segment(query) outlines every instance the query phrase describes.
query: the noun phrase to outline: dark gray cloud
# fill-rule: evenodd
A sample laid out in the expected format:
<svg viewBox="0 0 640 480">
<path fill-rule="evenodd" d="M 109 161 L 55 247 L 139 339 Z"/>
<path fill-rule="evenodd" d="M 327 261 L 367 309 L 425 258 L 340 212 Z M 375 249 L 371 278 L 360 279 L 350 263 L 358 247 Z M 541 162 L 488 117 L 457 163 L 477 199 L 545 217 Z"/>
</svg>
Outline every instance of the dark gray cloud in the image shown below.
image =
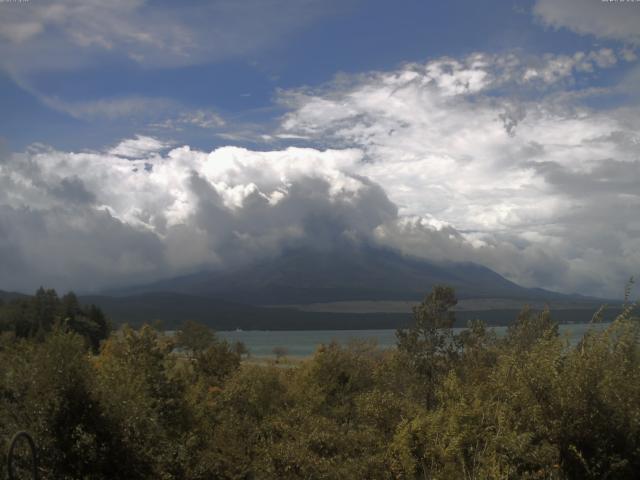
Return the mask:
<svg viewBox="0 0 640 480">
<path fill-rule="evenodd" d="M 163 271 L 162 246 L 156 236 L 148 232 L 140 231 L 114 218 L 107 212 L 71 206 L 65 209 L 56 208 L 41 210 L 35 210 L 27 207 L 15 208 L 5 205 L 0 207 L 0 279 L 3 288 L 31 291 L 39 285 L 51 285 L 61 288 L 90 289 L 99 287 L 111 281 L 121 282 L 125 280 L 138 281 L 153 278 Z"/>
<path fill-rule="evenodd" d="M 53 186 L 50 191 L 53 196 L 66 203 L 75 204 L 92 204 L 95 200 L 95 196 L 92 192 L 88 191 L 83 182 L 78 177 L 68 177 L 61 180 L 58 185 Z"/>
<path fill-rule="evenodd" d="M 605 159 L 597 161 L 591 161 L 587 170 L 575 171 L 569 167 L 555 162 L 538 162 L 530 164 L 556 192 L 575 198 L 579 197 L 596 202 L 603 202 L 602 196 L 611 197 L 611 201 L 617 201 L 621 197 L 625 197 L 628 201 L 633 202 L 640 200 L 640 163 L 631 161 L 621 161 L 613 159 Z"/>
</svg>

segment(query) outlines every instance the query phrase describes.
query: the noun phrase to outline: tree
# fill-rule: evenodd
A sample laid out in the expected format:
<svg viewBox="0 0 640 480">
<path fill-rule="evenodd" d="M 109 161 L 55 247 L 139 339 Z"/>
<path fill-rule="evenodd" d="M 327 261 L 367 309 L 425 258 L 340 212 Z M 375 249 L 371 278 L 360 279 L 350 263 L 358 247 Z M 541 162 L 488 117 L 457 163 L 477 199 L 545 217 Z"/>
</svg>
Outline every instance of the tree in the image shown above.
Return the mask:
<svg viewBox="0 0 640 480">
<path fill-rule="evenodd" d="M 284 357 L 288 354 L 288 350 L 286 347 L 280 346 L 275 346 L 272 351 L 276 358 L 276 363 L 277 363 Z"/>
<path fill-rule="evenodd" d="M 243 354 L 244 355 L 250 356 L 250 352 L 243 341 L 237 341 L 232 344 L 232 350 L 238 355 L 242 358 Z"/>
<path fill-rule="evenodd" d="M 87 344 L 94 353 L 98 352 L 101 342 L 109 336 L 111 329 L 110 323 L 101 310 L 93 304 L 87 307 L 82 306 L 74 293 L 70 292 L 60 298 L 54 290 L 40 287 L 33 297 L 12 300 L 0 308 L 0 331 L 12 331 L 16 338 L 35 338 L 41 342 L 56 328 L 76 332 L 85 338 Z"/>
<path fill-rule="evenodd" d="M 200 323 L 188 320 L 184 322 L 176 337 L 176 344 L 181 347 L 193 353 L 203 351 L 216 342 L 216 337 L 213 331 L 208 327 Z"/>
<path fill-rule="evenodd" d="M 240 354 L 235 351 L 227 341 L 213 343 L 204 350 L 197 351 L 191 358 L 192 363 L 196 376 L 208 386 L 219 386 L 234 372 L 239 368 L 241 359 Z"/>
<path fill-rule="evenodd" d="M 122 464 L 115 459 L 123 458 L 118 446 L 118 436 L 105 417 L 101 406 L 93 392 L 93 370 L 86 353 L 85 341 L 78 335 L 55 328 L 43 341 L 25 340 L 15 342 L 0 352 L 0 426 L 10 432 L 27 429 L 37 441 L 39 462 L 46 478 L 88 478 L 103 479 L 120 477 L 119 468 Z M 0 448 L 5 440 L 4 432 L 0 437 Z"/>
<path fill-rule="evenodd" d="M 550 310 L 547 306 L 543 311 L 536 315 L 527 304 L 519 314 L 515 322 L 507 328 L 507 332 L 506 341 L 518 350 L 525 350 L 530 348 L 542 339 L 546 338 L 557 337 L 558 333 L 558 327 L 557 323 L 552 321 Z"/>
<path fill-rule="evenodd" d="M 184 478 L 184 465 L 182 460 L 186 454 L 184 436 L 190 428 L 188 407 L 184 395 L 186 387 L 184 379 L 176 375 L 176 365 L 178 358 L 172 354 L 174 346 L 173 340 L 147 326 L 136 331 L 126 326 L 118 335 L 112 335 L 103 346 L 101 354 L 95 361 L 97 384 L 96 393 L 103 407 L 105 415 L 121 434 L 130 474 L 127 478 Z"/>
<path fill-rule="evenodd" d="M 435 286 L 430 294 L 428 294 L 421 304 L 413 308 L 413 315 L 414 323 L 409 329 L 396 331 L 398 349 L 405 354 L 410 366 L 421 376 L 425 383 L 425 399 L 427 406 L 433 406 L 435 399 L 435 388 L 441 377 L 451 366 L 451 361 L 456 357 L 458 348 L 452 329 L 455 322 L 455 315 L 452 309 L 457 303 L 454 289 L 446 286 Z"/>
</svg>

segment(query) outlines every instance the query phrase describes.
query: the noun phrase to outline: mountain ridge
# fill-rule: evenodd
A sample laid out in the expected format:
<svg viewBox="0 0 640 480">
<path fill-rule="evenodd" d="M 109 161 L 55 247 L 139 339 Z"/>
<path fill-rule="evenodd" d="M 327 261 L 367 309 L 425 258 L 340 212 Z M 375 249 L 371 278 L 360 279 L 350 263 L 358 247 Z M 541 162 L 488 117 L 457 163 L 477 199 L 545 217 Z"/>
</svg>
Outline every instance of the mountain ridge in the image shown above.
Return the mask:
<svg viewBox="0 0 640 480">
<path fill-rule="evenodd" d="M 162 280 L 148 284 L 129 287 L 103 292 L 108 295 L 123 296 L 153 292 L 172 292 L 206 297 L 252 305 L 297 304 L 359 300 L 413 300 L 423 297 L 434 285 L 445 284 L 454 287 L 459 298 L 512 298 L 526 300 L 546 300 L 599 301 L 592 298 L 575 294 L 569 295 L 537 288 L 522 287 L 484 266 L 468 262 L 463 263 L 445 262 L 438 263 L 407 255 L 391 249 L 366 245 L 358 248 L 320 250 L 304 249 L 288 249 L 278 256 L 251 263 L 231 271 L 205 271 Z"/>
</svg>

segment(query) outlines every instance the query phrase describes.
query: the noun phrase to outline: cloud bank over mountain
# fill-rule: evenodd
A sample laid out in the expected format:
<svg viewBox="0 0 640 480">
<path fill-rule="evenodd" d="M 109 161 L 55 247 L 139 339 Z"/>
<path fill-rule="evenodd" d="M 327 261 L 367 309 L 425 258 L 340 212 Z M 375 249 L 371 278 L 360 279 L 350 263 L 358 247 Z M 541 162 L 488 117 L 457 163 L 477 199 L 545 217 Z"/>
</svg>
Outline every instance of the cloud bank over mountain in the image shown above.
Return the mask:
<svg viewBox="0 0 640 480">
<path fill-rule="evenodd" d="M 224 268 L 278 253 L 286 245 L 326 247 L 348 240 L 378 243 L 436 261 L 472 261 L 488 266 L 519 284 L 589 294 L 618 296 L 628 276 L 640 271 L 640 188 L 640 117 L 638 108 L 614 101 L 625 92 L 618 86 L 580 88 L 580 79 L 634 60 L 627 51 L 601 48 L 567 55 L 475 54 L 460 58 L 443 57 L 421 64 L 406 64 L 394 70 L 341 76 L 321 87 L 280 91 L 279 102 L 287 109 L 277 129 L 261 136 L 268 142 L 297 142 L 305 147 L 273 148 L 264 152 L 229 146 L 207 152 L 141 134 L 99 151 L 64 152 L 38 144 L 21 153 L 5 154 L 0 164 L 0 286 L 29 290 L 40 284 L 88 290 L 126 283 L 132 284 L 209 268 Z M 589 102 L 601 102 L 596 109 Z"/>
<path fill-rule="evenodd" d="M 619 285 L 640 266 L 637 210 L 640 200 L 640 142 L 638 108 L 610 100 L 622 92 L 622 87 L 578 88 L 583 77 L 628 61 L 624 52 L 602 49 L 570 55 L 546 55 L 540 56 L 475 54 L 461 59 L 445 58 L 422 64 L 409 64 L 393 72 L 380 72 L 340 78 L 321 89 L 284 92 L 281 99 L 291 110 L 282 121 L 283 132 L 362 150 L 366 161 L 359 172 L 384 186 L 389 198 L 400 207 L 402 233 L 395 236 L 404 249 L 423 256 L 476 260 L 523 284 L 603 293 L 603 285 Z M 452 231 L 448 241 L 436 242 L 432 232 Z M 607 105 L 598 109 L 587 106 L 590 101 Z"/>
<path fill-rule="evenodd" d="M 22 154 L 9 157 L 0 165 L 0 255 L 3 259 L 0 280 L 20 288 L 31 288 L 40 282 L 72 288 L 98 288 L 111 284 L 140 281 L 206 268 L 228 267 L 261 256 L 277 254 L 282 246 L 294 243 L 323 247 L 347 237 L 357 240 L 370 238 L 374 229 L 396 219 L 398 209 L 388 199 L 381 187 L 356 173 L 361 153 L 355 150 L 325 151 L 292 148 L 283 151 L 256 152 L 234 147 L 221 148 L 209 153 L 191 150 L 187 147 L 174 148 L 163 155 L 153 149 L 163 146 L 154 139 L 139 137 L 124 142 L 105 152 L 69 153 L 38 147 Z"/>
</svg>

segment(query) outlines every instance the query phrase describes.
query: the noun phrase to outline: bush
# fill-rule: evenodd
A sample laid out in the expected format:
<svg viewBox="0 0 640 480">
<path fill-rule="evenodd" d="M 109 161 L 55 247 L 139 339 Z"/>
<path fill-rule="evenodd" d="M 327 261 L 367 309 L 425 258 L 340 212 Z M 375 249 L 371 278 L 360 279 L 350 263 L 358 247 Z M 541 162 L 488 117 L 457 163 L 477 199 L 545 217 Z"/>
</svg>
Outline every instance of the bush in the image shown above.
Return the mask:
<svg viewBox="0 0 640 480">
<path fill-rule="evenodd" d="M 548 310 L 538 315 L 525 308 L 502 339 L 476 321 L 460 334 L 452 331 L 454 291 L 438 286 L 414 311 L 415 326 L 398 333 L 398 349 L 382 351 L 369 342 L 321 345 L 313 357 L 294 365 L 241 363 L 242 350 L 220 340 L 206 327 L 188 323 L 176 340 L 146 326 L 138 330 L 125 328 L 109 337 L 97 353 L 80 326 L 55 320 L 62 310 L 68 318 L 79 318 L 73 296 L 61 301 L 45 290 L 34 303 L 9 303 L 0 309 L 13 326 L 0 335 L 0 447 L 4 453 L 9 434 L 26 428 L 34 435 L 40 451 L 42 478 L 205 479 L 390 478 L 498 478 L 563 479 L 634 478 L 640 469 L 640 320 L 632 318 L 632 305 L 602 332 L 590 332 L 575 346 L 560 336 Z"/>
</svg>

